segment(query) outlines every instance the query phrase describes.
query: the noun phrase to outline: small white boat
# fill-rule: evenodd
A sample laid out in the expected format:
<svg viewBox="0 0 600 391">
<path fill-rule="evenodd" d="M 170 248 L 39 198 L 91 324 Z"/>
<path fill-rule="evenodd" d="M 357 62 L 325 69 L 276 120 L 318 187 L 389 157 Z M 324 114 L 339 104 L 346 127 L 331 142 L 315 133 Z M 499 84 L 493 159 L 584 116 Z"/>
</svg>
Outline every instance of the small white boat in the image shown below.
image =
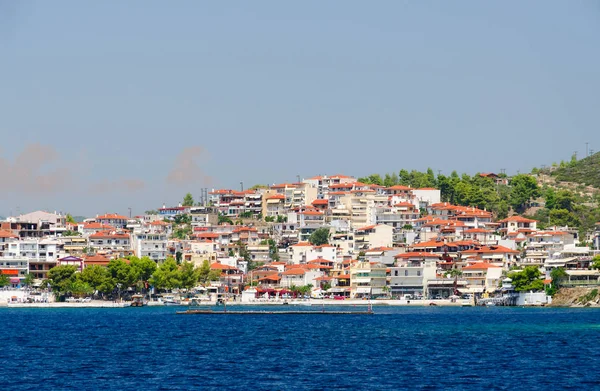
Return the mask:
<svg viewBox="0 0 600 391">
<path fill-rule="evenodd" d="M 174 296 L 170 295 L 164 295 L 162 301 L 165 306 L 177 306 L 181 305 L 180 302 L 181 301 L 176 300 Z"/>
</svg>

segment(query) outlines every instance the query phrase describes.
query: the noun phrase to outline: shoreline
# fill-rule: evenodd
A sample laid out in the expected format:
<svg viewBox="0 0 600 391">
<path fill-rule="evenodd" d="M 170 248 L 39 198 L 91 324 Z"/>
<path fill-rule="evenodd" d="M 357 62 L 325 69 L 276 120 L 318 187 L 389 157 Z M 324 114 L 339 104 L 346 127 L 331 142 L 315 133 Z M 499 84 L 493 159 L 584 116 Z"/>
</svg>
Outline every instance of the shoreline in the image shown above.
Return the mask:
<svg viewBox="0 0 600 391">
<path fill-rule="evenodd" d="M 352 299 L 346 300 L 311 299 L 299 301 L 288 300 L 286 305 L 283 300 L 247 302 L 227 302 L 226 306 L 237 307 L 237 306 L 244 307 L 281 306 L 285 305 L 293 308 L 306 306 L 317 307 L 323 306 L 364 307 L 370 305 L 374 307 L 396 306 L 411 307 L 427 307 L 431 306 L 450 307 L 473 307 L 473 302 L 462 301 L 452 302 L 449 300 L 383 300 L 356 300 Z M 98 300 L 85 303 L 58 302 L 38 303 L 0 303 L 0 309 L 3 308 L 129 308 L 131 302 L 116 303 Z M 162 303 L 150 302 L 144 307 L 167 307 Z M 206 301 L 204 305 L 212 306 L 216 305 L 216 301 Z M 171 306 L 176 308 L 187 307 L 190 305 L 181 305 L 179 306 Z"/>
</svg>

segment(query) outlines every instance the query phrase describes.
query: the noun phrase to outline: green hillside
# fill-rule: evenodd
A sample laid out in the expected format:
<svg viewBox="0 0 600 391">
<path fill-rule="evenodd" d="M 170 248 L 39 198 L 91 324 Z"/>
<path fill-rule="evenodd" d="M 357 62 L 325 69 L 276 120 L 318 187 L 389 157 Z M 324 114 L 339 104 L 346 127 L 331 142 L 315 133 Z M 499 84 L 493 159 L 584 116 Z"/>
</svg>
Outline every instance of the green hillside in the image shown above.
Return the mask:
<svg viewBox="0 0 600 391">
<path fill-rule="evenodd" d="M 555 169 L 551 171 L 550 175 L 560 182 L 574 182 L 600 188 L 600 152 L 599 152 L 580 160 L 567 163 L 563 163 Z"/>
</svg>

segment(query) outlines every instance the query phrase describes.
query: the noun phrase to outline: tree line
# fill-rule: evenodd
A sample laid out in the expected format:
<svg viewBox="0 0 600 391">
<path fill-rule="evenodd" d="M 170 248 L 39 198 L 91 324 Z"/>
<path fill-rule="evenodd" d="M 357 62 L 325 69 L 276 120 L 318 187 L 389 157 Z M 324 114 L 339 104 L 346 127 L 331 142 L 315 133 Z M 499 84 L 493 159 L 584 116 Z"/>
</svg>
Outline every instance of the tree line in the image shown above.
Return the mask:
<svg viewBox="0 0 600 391">
<path fill-rule="evenodd" d="M 52 268 L 48 273 L 48 278 L 42 283 L 43 287 L 49 286 L 57 299 L 68 296 L 82 297 L 94 294 L 105 299 L 118 297 L 124 292 L 147 292 L 150 285 L 158 290 L 191 289 L 201 284 L 205 286 L 208 282 L 218 280 L 220 276 L 220 270 L 211 270 L 210 265 L 207 259 L 199 268 L 190 262 L 177 263 L 175 259 L 169 258 L 159 266 L 154 261 L 147 257 L 140 258 L 133 256 L 124 259 L 111 260 L 107 267 L 95 265 L 89 266 L 79 273 L 74 265 L 63 265 Z"/>
<path fill-rule="evenodd" d="M 440 190 L 442 201 L 463 206 L 471 206 L 490 211 L 494 213 L 496 217 L 501 219 L 508 216 L 510 208 L 519 213 L 523 212 L 529 205 L 532 200 L 540 196 L 540 189 L 535 178 L 529 175 L 521 174 L 512 177 L 508 185 L 498 184 L 490 177 L 482 176 L 478 173 L 472 176 L 463 172 L 461 176 L 455 170 L 448 176 L 440 173 L 436 176 L 430 167 L 426 172 L 402 170 L 397 174 L 386 174 L 382 178 L 378 173 L 365 177 L 357 178 L 361 183 L 374 184 L 387 187 L 398 185 L 408 186 L 414 188 L 436 188 Z M 507 178 L 503 173 L 499 177 Z"/>
</svg>

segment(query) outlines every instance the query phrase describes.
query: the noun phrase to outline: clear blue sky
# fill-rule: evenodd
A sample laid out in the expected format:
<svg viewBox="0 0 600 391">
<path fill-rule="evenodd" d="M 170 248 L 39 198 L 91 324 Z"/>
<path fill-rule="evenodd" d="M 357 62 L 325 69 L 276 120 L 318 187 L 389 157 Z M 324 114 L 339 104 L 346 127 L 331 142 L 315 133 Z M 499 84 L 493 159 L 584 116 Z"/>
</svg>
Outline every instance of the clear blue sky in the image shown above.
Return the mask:
<svg viewBox="0 0 600 391">
<path fill-rule="evenodd" d="M 600 1 L 528 1 L 524 2 L 440 1 L 251 1 L 0 1 L 1 88 L 0 215 L 35 209 L 58 210 L 87 215 L 106 212 L 135 213 L 179 201 L 187 190 L 198 196 L 201 187 L 216 188 L 288 181 L 320 174 L 362 175 L 431 167 L 444 173 L 506 170 L 510 174 L 569 158 L 573 151 L 585 155 L 585 142 L 600 152 Z"/>
</svg>

